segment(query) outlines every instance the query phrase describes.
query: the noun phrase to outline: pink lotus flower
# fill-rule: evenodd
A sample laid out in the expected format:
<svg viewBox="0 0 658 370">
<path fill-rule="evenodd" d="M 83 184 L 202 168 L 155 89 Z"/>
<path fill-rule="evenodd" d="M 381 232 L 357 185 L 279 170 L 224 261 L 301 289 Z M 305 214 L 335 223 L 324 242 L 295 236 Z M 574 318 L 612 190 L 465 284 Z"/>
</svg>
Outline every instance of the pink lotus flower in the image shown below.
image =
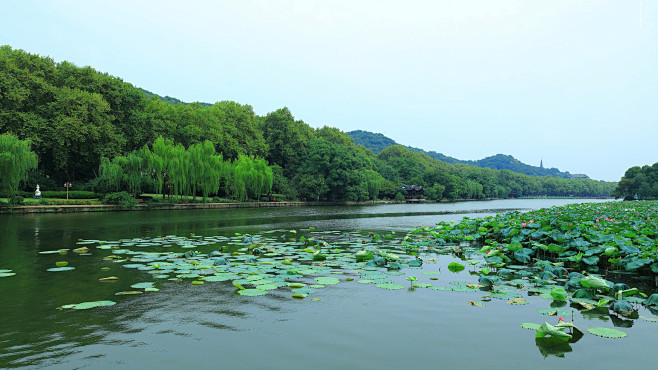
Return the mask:
<svg viewBox="0 0 658 370">
<path fill-rule="evenodd" d="M 521 224 L 522 227 L 526 227 L 527 224 L 524 222 L 522 223 Z"/>
</svg>

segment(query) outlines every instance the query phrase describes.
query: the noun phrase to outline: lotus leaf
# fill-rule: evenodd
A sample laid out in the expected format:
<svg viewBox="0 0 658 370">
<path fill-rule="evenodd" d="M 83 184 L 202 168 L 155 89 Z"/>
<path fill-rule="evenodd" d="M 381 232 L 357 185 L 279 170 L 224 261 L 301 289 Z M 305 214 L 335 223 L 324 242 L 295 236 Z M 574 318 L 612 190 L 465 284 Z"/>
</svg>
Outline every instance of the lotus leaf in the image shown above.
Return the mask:
<svg viewBox="0 0 658 370">
<path fill-rule="evenodd" d="M 590 290 L 581 288 L 572 293 L 572 297 L 575 298 L 595 299 L 596 295 Z"/>
<path fill-rule="evenodd" d="M 612 307 L 613 311 L 617 312 L 623 315 L 628 315 L 634 311 L 633 307 L 631 303 L 625 300 L 615 300 L 617 301 L 613 302 Z"/>
<path fill-rule="evenodd" d="M 418 258 L 415 259 L 410 261 L 409 260 L 408 265 L 410 267 L 421 267 L 423 263 L 422 259 Z"/>
<path fill-rule="evenodd" d="M 496 285 L 501 284 L 502 282 L 501 278 L 497 276 L 480 276 L 478 280 L 478 282 L 484 286 L 490 287 Z"/>
<path fill-rule="evenodd" d="M 245 296 L 256 296 L 265 295 L 269 292 L 267 290 L 259 289 L 240 289 L 239 291 L 238 289 L 238 294 Z"/>
<path fill-rule="evenodd" d="M 589 257 L 584 257 L 582 258 L 582 262 L 588 265 L 594 265 L 598 264 L 599 260 L 599 257 L 597 256 L 593 256 Z"/>
<path fill-rule="evenodd" d="M 68 271 L 75 269 L 76 268 L 68 266 L 66 267 L 62 267 L 50 268 L 45 271 L 55 272 Z"/>
<path fill-rule="evenodd" d="M 570 334 L 564 332 L 564 328 L 559 328 L 545 322 L 536 330 L 536 338 L 542 338 L 548 335 L 567 341 L 572 337 Z"/>
<path fill-rule="evenodd" d="M 524 263 L 528 263 L 531 259 L 531 255 L 533 254 L 533 250 L 528 248 L 524 248 L 514 252 L 514 256 L 517 261 Z"/>
<path fill-rule="evenodd" d="M 566 301 L 568 297 L 568 295 L 565 289 L 559 287 L 555 287 L 551 290 L 550 294 L 553 299 L 557 301 Z"/>
<path fill-rule="evenodd" d="M 590 275 L 585 277 L 581 279 L 581 285 L 587 288 L 600 289 L 609 289 L 609 287 L 607 283 L 604 279 L 599 278 Z"/>
<path fill-rule="evenodd" d="M 319 284 L 326 285 L 334 285 L 339 283 L 340 281 L 339 279 L 332 277 L 316 277 L 315 279 Z"/>
<path fill-rule="evenodd" d="M 586 330 L 592 334 L 602 337 L 609 338 L 622 338 L 627 336 L 628 335 L 624 332 L 616 329 L 600 327 L 596 327 L 594 328 L 590 328 Z"/>
<path fill-rule="evenodd" d="M 84 302 L 82 303 L 76 304 L 71 307 L 73 309 L 79 310 L 95 308 L 95 307 L 108 306 L 114 305 L 117 303 L 112 301 L 105 300 L 103 301 Z"/>
<path fill-rule="evenodd" d="M 534 330 L 538 330 L 541 326 L 541 325 L 534 323 L 521 323 L 521 327 L 527 329 Z"/>
<path fill-rule="evenodd" d="M 0 278 L 13 276 L 17 274 L 13 272 L 0 272 Z M 10 269 L 9 271 L 11 271 Z"/>
<path fill-rule="evenodd" d="M 355 257 L 357 261 L 364 261 L 369 260 L 373 258 L 373 252 L 368 250 L 361 250 L 355 253 Z"/>
<path fill-rule="evenodd" d="M 648 306 L 658 306 L 658 294 L 656 293 L 655 293 L 651 295 L 645 300 L 644 304 Z"/>
<path fill-rule="evenodd" d="M 306 295 L 315 293 L 315 290 L 310 288 L 299 288 L 297 289 L 293 289 L 291 290 L 293 293 L 304 294 Z"/>
<path fill-rule="evenodd" d="M 519 297 L 511 299 L 507 302 L 508 304 L 519 305 L 524 305 L 529 303 L 524 299 Z"/>
<path fill-rule="evenodd" d="M 456 272 L 454 273 L 461 271 L 465 269 L 464 265 L 461 264 L 456 262 L 453 262 L 448 265 L 448 269 L 452 272 Z"/>
</svg>

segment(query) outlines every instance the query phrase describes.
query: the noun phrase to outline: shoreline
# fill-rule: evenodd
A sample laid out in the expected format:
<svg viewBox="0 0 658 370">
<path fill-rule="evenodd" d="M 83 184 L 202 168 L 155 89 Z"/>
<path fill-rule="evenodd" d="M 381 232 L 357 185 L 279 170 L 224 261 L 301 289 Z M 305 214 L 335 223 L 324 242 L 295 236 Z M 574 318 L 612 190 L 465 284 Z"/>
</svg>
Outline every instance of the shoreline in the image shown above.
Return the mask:
<svg viewBox="0 0 658 370">
<path fill-rule="evenodd" d="M 350 206 L 405 203 L 405 201 L 375 201 L 353 202 L 339 202 L 321 201 L 317 202 L 301 201 L 287 201 L 285 202 L 246 202 L 224 203 L 186 203 L 161 205 L 155 204 L 139 204 L 133 208 L 126 209 L 118 205 L 50 205 L 18 206 L 11 208 L 0 208 L 0 214 L 21 214 L 44 213 L 67 213 L 90 212 L 110 212 L 133 211 L 170 210 L 214 209 L 253 208 L 289 207 L 310 206 Z"/>
<path fill-rule="evenodd" d="M 356 206 L 390 204 L 413 204 L 436 203 L 452 203 L 470 201 L 487 201 L 501 199 L 503 198 L 488 198 L 486 199 L 466 199 L 444 200 L 437 201 L 431 200 L 417 200 L 413 199 L 404 201 L 388 200 L 353 202 L 309 201 L 254 202 L 210 203 L 205 204 L 201 203 L 155 204 L 145 204 L 141 203 L 132 208 L 127 209 L 117 205 L 42 205 L 18 206 L 11 208 L 7 207 L 0 208 L 0 214 L 22 214 L 45 213 L 69 213 L 92 212 L 116 212 L 137 211 L 170 210 L 215 209 L 252 208 L 291 207 L 316 206 Z M 568 197 L 562 198 L 549 198 L 552 199 L 573 199 Z M 577 198 L 580 199 L 600 199 L 598 198 Z M 509 198 L 512 199 L 524 199 L 522 198 Z M 530 198 L 533 199 L 545 199 L 543 198 Z"/>
</svg>

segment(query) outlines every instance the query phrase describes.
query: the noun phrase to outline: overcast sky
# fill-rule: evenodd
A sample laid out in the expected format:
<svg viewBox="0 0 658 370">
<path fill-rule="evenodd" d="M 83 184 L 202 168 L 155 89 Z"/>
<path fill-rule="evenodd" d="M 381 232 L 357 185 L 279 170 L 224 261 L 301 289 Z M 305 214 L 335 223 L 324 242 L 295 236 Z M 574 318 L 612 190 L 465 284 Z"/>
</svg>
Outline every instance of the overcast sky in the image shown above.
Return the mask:
<svg viewBox="0 0 658 370">
<path fill-rule="evenodd" d="M 622 0 L 571 0 L 337 1 L 235 1 L 61 1 L 5 0 L 2 5 L 0 44 L 83 66 L 87 65 L 163 96 L 168 95 L 188 102 L 232 100 L 253 106 L 259 116 L 287 105 L 295 117 L 317 128 L 327 124 L 345 131 L 358 129 L 382 133 L 402 144 L 439 152 L 461 159 L 479 159 L 500 153 L 509 154 L 528 164 L 558 168 L 573 173 L 585 173 L 595 179 L 618 181 L 629 166 L 658 163 L 658 1 Z"/>
</svg>

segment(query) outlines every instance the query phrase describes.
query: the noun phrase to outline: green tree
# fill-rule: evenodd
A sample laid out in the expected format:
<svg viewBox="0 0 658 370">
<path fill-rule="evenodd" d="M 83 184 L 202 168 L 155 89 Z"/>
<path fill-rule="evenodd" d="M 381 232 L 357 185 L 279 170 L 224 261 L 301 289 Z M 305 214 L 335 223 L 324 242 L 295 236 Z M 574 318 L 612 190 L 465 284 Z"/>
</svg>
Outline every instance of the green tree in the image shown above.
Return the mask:
<svg viewBox="0 0 658 370">
<path fill-rule="evenodd" d="M 324 139 L 314 139 L 309 142 L 309 146 L 305 156 L 305 160 L 300 168 L 297 181 L 299 185 L 300 195 L 309 199 L 323 199 L 335 201 L 360 201 L 368 199 L 368 186 L 364 174 L 370 169 L 368 160 L 353 149 L 329 142 Z"/>
<path fill-rule="evenodd" d="M 312 129 L 302 121 L 295 121 L 294 118 L 288 108 L 283 108 L 267 114 L 263 123 L 263 136 L 269 145 L 269 153 L 267 159 L 269 163 L 278 165 L 282 167 L 286 176 L 290 178 L 295 174 L 308 142 L 313 136 Z"/>
<path fill-rule="evenodd" d="M 9 134 L 0 135 L 0 190 L 7 193 L 11 197 L 15 194 L 21 181 L 25 180 L 29 171 L 36 168 L 38 164 L 37 155 L 31 150 L 29 141 L 19 140 L 16 136 Z"/>
</svg>

